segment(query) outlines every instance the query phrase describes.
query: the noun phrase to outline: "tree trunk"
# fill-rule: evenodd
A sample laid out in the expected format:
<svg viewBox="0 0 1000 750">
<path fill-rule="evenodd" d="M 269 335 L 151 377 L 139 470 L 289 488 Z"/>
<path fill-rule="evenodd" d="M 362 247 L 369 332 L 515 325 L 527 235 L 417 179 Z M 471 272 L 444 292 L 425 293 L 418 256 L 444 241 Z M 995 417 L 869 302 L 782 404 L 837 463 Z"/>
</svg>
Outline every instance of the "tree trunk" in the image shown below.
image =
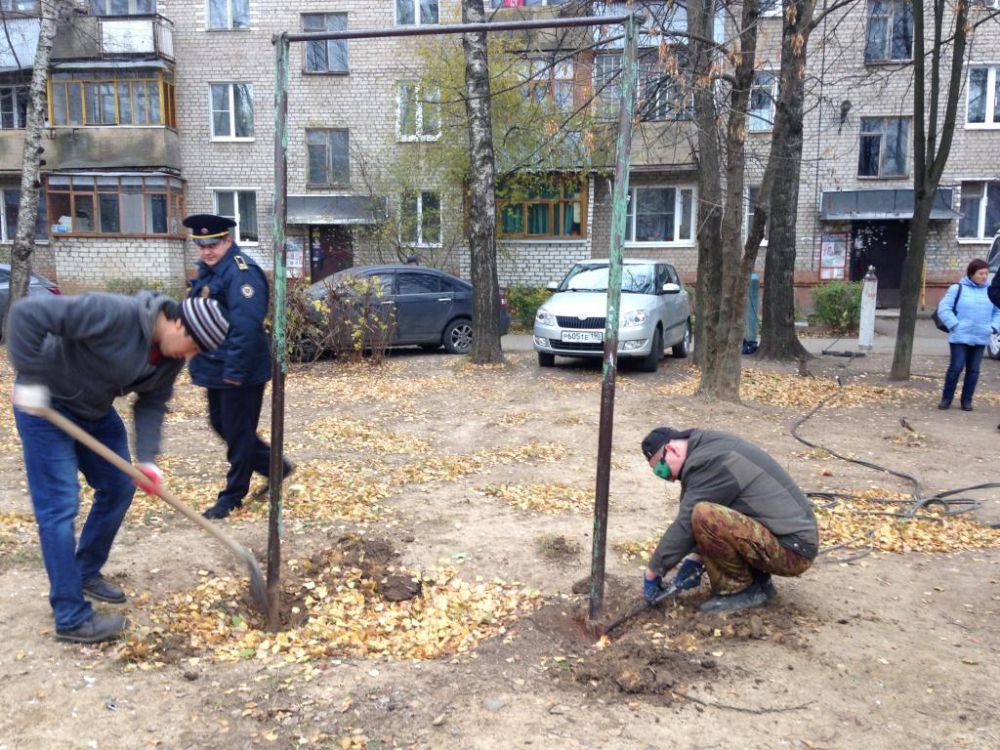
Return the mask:
<svg viewBox="0 0 1000 750">
<path fill-rule="evenodd" d="M 904 262 L 901 284 L 900 313 L 893 360 L 889 377 L 893 380 L 909 380 L 917 309 L 919 303 L 929 229 L 930 214 L 934 198 L 950 153 L 956 121 L 959 100 L 964 84 L 963 68 L 968 32 L 969 0 L 957 0 L 954 4 L 941 0 L 933 0 L 932 48 L 925 54 L 925 15 L 923 2 L 912 2 L 914 20 L 913 79 L 913 122 L 914 128 L 913 165 L 915 206 L 911 222 L 909 247 Z M 941 108 L 941 66 L 949 42 L 951 46 L 950 73 L 945 91 L 944 114 L 939 124 L 939 112 Z M 930 65 L 929 76 L 926 69 L 928 61 Z"/>
<path fill-rule="evenodd" d="M 495 160 L 492 140 L 490 86 L 485 32 L 463 34 L 462 40 L 465 57 L 466 107 L 469 129 L 470 167 L 470 191 L 469 236 L 471 259 L 471 277 L 474 288 L 472 361 L 477 364 L 503 362 L 499 330 L 500 310 L 496 246 Z M 483 0 L 462 0 L 462 18 L 464 23 L 482 23 L 485 19 Z"/>
<path fill-rule="evenodd" d="M 27 110 L 22 158 L 22 170 L 17 228 L 11 255 L 11 273 L 8 306 L 27 294 L 31 271 L 31 258 L 35 245 L 39 190 L 41 186 L 40 173 L 42 147 L 41 142 L 46 111 L 45 104 L 52 42 L 56 32 L 57 22 L 65 5 L 63 0 L 55 2 L 42 2 L 39 37 L 29 90 L 29 105 Z M 5 335 L 8 317 L 4 309 L 3 316 Z"/>
<path fill-rule="evenodd" d="M 771 176 L 770 184 L 778 183 L 779 189 L 769 188 L 762 200 L 768 206 L 769 242 L 765 258 L 761 345 L 756 354 L 761 358 L 788 361 L 809 355 L 798 339 L 794 325 L 794 276 L 796 252 L 797 217 L 803 137 L 804 86 L 807 47 L 816 0 L 794 0 L 786 4 L 783 26 L 780 82 L 770 149 L 766 170 Z"/>
</svg>

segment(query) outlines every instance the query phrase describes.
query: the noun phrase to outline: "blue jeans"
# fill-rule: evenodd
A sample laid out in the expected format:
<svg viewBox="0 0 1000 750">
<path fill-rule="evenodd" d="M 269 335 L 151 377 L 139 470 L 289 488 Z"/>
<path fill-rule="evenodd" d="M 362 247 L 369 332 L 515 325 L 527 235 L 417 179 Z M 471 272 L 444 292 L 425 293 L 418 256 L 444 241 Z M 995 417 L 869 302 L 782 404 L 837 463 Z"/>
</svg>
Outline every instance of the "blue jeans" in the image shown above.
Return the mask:
<svg viewBox="0 0 1000 750">
<path fill-rule="evenodd" d="M 977 383 L 985 347 L 984 345 L 973 345 L 950 343 L 950 362 L 946 375 L 942 395 L 942 401 L 950 404 L 954 396 L 960 374 L 965 370 L 965 375 L 960 400 L 962 406 L 971 406 L 974 393 Z"/>
<path fill-rule="evenodd" d="M 92 616 L 92 607 L 83 597 L 82 582 L 99 572 L 107 560 L 113 542 L 134 495 L 135 485 L 128 476 L 73 440 L 61 430 L 44 419 L 14 409 L 15 420 L 22 442 L 29 489 L 38 526 L 42 556 L 50 583 L 50 603 L 54 611 L 56 628 L 61 630 L 77 628 Z M 52 404 L 54 408 L 128 461 L 129 455 L 126 428 L 114 408 L 98 420 L 82 420 L 60 405 Z M 78 469 L 95 492 L 94 501 L 77 545 L 74 526 L 79 507 Z"/>
</svg>

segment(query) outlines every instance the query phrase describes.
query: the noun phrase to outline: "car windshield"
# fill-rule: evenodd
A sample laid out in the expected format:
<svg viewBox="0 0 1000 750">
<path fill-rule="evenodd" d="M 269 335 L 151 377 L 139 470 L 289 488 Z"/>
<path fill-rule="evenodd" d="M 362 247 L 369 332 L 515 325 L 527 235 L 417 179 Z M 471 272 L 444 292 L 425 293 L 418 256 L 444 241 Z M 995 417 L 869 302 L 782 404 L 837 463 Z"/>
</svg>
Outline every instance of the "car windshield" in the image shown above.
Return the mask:
<svg viewBox="0 0 1000 750">
<path fill-rule="evenodd" d="M 558 291 L 583 291 L 606 292 L 608 288 L 609 269 L 607 265 L 600 266 L 577 264 L 569 273 L 560 285 Z M 628 264 L 623 266 L 622 277 L 622 293 L 655 294 L 655 267 L 650 264 Z"/>
</svg>

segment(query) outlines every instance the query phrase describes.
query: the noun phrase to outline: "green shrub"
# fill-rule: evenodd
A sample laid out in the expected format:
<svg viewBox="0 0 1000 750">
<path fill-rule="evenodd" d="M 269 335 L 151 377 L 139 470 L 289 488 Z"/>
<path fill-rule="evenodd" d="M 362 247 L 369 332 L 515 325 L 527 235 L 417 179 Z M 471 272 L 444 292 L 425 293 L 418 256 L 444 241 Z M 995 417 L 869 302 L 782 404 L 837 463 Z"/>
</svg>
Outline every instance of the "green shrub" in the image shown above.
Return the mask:
<svg viewBox="0 0 1000 750">
<path fill-rule="evenodd" d="M 520 286 L 512 286 L 507 288 L 506 293 L 508 308 L 512 321 L 512 329 L 532 331 L 535 316 L 539 307 L 551 297 L 552 293 L 549 289 Z"/>
<path fill-rule="evenodd" d="M 843 334 L 857 331 L 859 322 L 862 286 L 862 282 L 852 282 L 834 281 L 813 288 L 814 314 L 816 320 L 832 329 L 834 333 Z"/>
</svg>

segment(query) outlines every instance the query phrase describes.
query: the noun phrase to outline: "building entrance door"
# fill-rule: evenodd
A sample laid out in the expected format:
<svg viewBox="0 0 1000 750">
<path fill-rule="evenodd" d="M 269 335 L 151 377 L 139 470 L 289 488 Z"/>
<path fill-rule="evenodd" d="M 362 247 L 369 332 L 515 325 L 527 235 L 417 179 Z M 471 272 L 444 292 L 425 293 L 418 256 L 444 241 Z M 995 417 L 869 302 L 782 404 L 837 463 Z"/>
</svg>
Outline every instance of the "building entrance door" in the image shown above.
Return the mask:
<svg viewBox="0 0 1000 750">
<path fill-rule="evenodd" d="M 886 221 L 855 221 L 852 226 L 850 276 L 851 281 L 863 280 L 869 265 L 873 265 L 878 279 L 878 291 L 876 304 L 877 308 L 890 308 L 899 306 L 903 262 L 907 253 L 909 237 L 909 220 Z"/>
<path fill-rule="evenodd" d="M 311 281 L 314 283 L 353 265 L 353 241 L 350 229 L 337 225 L 311 226 L 309 232 L 310 258 L 310 267 Z"/>
</svg>

